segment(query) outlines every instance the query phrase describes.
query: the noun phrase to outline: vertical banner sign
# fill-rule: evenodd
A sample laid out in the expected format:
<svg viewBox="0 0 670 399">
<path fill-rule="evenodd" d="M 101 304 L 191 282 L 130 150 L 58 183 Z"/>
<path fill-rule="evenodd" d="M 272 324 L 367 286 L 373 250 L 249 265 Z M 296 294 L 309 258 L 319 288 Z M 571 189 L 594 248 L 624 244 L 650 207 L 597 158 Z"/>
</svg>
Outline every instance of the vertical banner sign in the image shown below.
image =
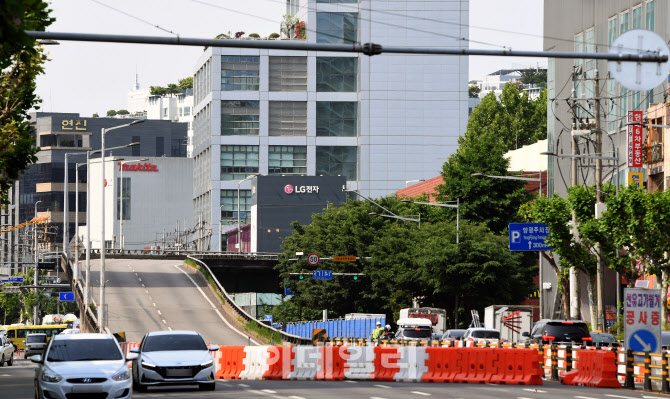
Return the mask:
<svg viewBox="0 0 670 399">
<path fill-rule="evenodd" d="M 643 127 L 640 125 L 628 125 L 627 146 L 627 167 L 642 167 L 643 135 Z M 642 123 L 642 119 L 643 111 L 628 111 L 627 118 L 627 123 L 634 123 L 632 122 Z"/>
<path fill-rule="evenodd" d="M 659 353 L 661 349 L 661 289 L 654 289 L 625 288 L 624 293 L 624 346 L 636 352 L 642 352 L 649 351 L 652 353 Z"/>
</svg>

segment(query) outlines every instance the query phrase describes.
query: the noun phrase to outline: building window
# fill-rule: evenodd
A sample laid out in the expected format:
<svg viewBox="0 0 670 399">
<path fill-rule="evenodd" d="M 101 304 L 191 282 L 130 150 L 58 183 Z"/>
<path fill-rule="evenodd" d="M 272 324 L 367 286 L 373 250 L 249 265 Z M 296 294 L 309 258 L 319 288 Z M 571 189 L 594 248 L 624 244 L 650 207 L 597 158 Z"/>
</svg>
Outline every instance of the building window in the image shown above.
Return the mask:
<svg viewBox="0 0 670 399">
<path fill-rule="evenodd" d="M 633 91 L 632 94 L 632 104 L 633 110 L 637 110 L 637 111 L 641 110 L 642 103 L 641 98 L 641 92 L 639 91 Z"/>
<path fill-rule="evenodd" d="M 238 208 L 239 210 L 240 223 L 244 225 L 250 223 L 251 215 L 250 216 L 251 204 L 251 190 L 225 190 L 220 190 L 220 209 L 221 213 L 220 217 L 223 225 L 237 225 L 238 217 Z M 239 208 L 238 205 L 238 193 L 239 195 Z"/>
<path fill-rule="evenodd" d="M 619 27 L 620 25 L 619 34 L 621 35 L 626 32 L 628 31 L 628 11 L 621 13 L 619 19 Z"/>
<path fill-rule="evenodd" d="M 646 92 L 645 105 L 645 111 L 651 106 L 653 102 L 654 90 L 655 89 L 651 89 Z"/>
<path fill-rule="evenodd" d="M 256 56 L 221 56 L 221 91 L 259 91 L 259 61 L 260 57 Z"/>
<path fill-rule="evenodd" d="M 156 137 L 155 150 L 156 148 L 156 156 L 165 156 L 164 137 Z"/>
<path fill-rule="evenodd" d="M 221 101 L 221 135 L 250 135 L 259 136 L 259 101 Z"/>
<path fill-rule="evenodd" d="M 337 176 L 345 176 L 348 181 L 357 180 L 357 147 L 331 146 L 316 146 L 316 175 Z"/>
<path fill-rule="evenodd" d="M 653 0 L 646 3 L 646 29 L 650 31 L 654 31 L 655 29 L 655 3 Z"/>
<path fill-rule="evenodd" d="M 358 34 L 357 13 L 344 13 L 322 12 L 317 12 L 316 41 L 318 43 L 347 44 L 353 44 L 358 42 Z"/>
<path fill-rule="evenodd" d="M 184 109 L 184 116 L 190 116 L 190 108 L 189 106 L 185 106 Z"/>
<path fill-rule="evenodd" d="M 307 161 L 307 146 L 269 146 L 268 153 L 268 175 L 306 175 L 307 171 L 306 167 Z"/>
<path fill-rule="evenodd" d="M 317 0 L 316 3 L 358 3 L 358 0 Z"/>
<path fill-rule="evenodd" d="M 269 104 L 269 136 L 306 136 L 307 128 L 307 102 L 271 101 Z"/>
<path fill-rule="evenodd" d="M 185 139 L 172 139 L 171 142 L 171 157 L 186 157 L 186 148 L 187 138 L 183 138 Z"/>
<path fill-rule="evenodd" d="M 183 108 L 181 107 L 178 108 L 178 113 L 180 117 L 183 116 Z"/>
<path fill-rule="evenodd" d="M 616 39 L 617 35 L 617 21 L 616 16 L 614 17 L 609 19 L 608 22 L 608 46 L 612 47 L 611 46 L 614 40 Z"/>
<path fill-rule="evenodd" d="M 584 38 L 584 52 L 591 53 L 595 52 L 594 28 L 590 28 L 585 31 Z M 590 71 L 590 70 L 594 69 L 594 59 L 587 59 L 585 63 L 585 67 L 586 71 Z"/>
<path fill-rule="evenodd" d="M 269 91 L 281 91 L 288 92 L 307 91 L 307 57 L 289 57 L 271 56 L 269 59 Z"/>
<path fill-rule="evenodd" d="M 132 136 L 132 143 L 139 143 L 136 145 L 131 147 L 132 154 L 130 155 L 135 156 L 140 156 L 140 136 Z"/>
<path fill-rule="evenodd" d="M 259 172 L 259 146 L 247 145 L 222 145 L 220 158 L 221 164 L 221 180 L 241 180 Z"/>
<path fill-rule="evenodd" d="M 580 53 L 584 52 L 584 34 L 580 33 L 575 36 L 575 42 L 574 44 L 575 52 Z M 585 89 L 582 81 L 578 81 L 576 87 L 575 94 L 577 98 L 582 98 Z M 575 59 L 575 63 L 576 69 L 584 65 L 584 59 Z M 581 117 L 582 111 L 581 107 L 577 107 L 576 111 L 577 117 Z"/>
<path fill-rule="evenodd" d="M 123 220 L 131 220 L 131 205 L 130 201 L 131 195 L 131 179 L 127 177 L 123 177 L 123 183 L 120 177 L 116 179 L 117 186 L 116 205 L 116 220 L 120 220 L 122 215 Z"/>
<path fill-rule="evenodd" d="M 167 108 L 163 108 L 163 115 L 166 119 L 168 116 L 168 108 L 166 107 Z"/>
<path fill-rule="evenodd" d="M 316 107 L 316 136 L 322 136 L 357 137 L 357 102 L 317 102 Z"/>
<path fill-rule="evenodd" d="M 641 29 L 642 27 L 642 8 L 641 4 L 633 8 L 632 13 L 632 28 L 635 29 Z"/>
<path fill-rule="evenodd" d="M 357 75 L 358 57 L 317 57 L 316 74 L 316 78 L 317 92 L 357 92 Z"/>
</svg>

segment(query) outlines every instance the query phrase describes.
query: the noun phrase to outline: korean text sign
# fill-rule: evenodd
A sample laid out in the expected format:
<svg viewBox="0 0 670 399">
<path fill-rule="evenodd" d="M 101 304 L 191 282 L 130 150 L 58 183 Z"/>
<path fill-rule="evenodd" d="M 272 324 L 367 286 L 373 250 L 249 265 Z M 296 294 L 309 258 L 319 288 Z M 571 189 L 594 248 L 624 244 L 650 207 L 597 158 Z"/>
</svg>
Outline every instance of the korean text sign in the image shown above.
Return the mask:
<svg viewBox="0 0 670 399">
<path fill-rule="evenodd" d="M 625 339 L 624 343 L 625 347 L 641 352 L 644 351 L 650 351 L 657 354 L 660 350 L 661 340 L 661 289 L 626 288 L 624 291 L 624 325 Z"/>
<path fill-rule="evenodd" d="M 643 129 L 642 125 L 628 125 L 627 140 L 627 167 L 643 167 L 642 157 L 643 159 Z M 643 114 L 642 111 L 628 111 L 627 118 L 627 122 L 630 123 L 634 122 L 641 123 Z"/>
</svg>

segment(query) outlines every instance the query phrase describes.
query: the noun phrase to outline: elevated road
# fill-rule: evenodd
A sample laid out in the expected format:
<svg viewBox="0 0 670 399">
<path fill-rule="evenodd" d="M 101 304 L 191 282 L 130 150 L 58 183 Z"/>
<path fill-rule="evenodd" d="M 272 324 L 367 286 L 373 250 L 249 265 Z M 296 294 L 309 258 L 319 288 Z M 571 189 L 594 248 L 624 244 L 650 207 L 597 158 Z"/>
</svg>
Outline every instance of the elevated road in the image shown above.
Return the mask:
<svg viewBox="0 0 670 399">
<path fill-rule="evenodd" d="M 194 330 L 200 332 L 207 343 L 222 345 L 250 345 L 248 337 L 240 333 L 240 328 L 234 320 L 225 319 L 219 298 L 210 292 L 207 282 L 198 272 L 176 260 L 146 259 L 106 259 L 106 300 L 108 304 L 108 327 L 113 332 L 125 332 L 127 342 L 139 342 L 146 332 L 160 330 Z M 99 260 L 93 260 L 91 264 L 91 281 L 94 301 L 99 302 Z"/>
</svg>

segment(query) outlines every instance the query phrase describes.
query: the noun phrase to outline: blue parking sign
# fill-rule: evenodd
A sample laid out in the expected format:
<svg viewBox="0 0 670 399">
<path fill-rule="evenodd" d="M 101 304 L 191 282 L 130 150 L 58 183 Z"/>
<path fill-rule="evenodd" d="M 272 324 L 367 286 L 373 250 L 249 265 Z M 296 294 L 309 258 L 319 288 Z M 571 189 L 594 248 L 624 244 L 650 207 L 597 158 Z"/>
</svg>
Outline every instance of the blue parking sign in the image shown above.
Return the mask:
<svg viewBox="0 0 670 399">
<path fill-rule="evenodd" d="M 511 251 L 545 251 L 550 250 L 553 248 L 546 245 L 545 241 L 550 231 L 548 226 L 540 223 L 509 223 L 509 247 Z"/>
</svg>

